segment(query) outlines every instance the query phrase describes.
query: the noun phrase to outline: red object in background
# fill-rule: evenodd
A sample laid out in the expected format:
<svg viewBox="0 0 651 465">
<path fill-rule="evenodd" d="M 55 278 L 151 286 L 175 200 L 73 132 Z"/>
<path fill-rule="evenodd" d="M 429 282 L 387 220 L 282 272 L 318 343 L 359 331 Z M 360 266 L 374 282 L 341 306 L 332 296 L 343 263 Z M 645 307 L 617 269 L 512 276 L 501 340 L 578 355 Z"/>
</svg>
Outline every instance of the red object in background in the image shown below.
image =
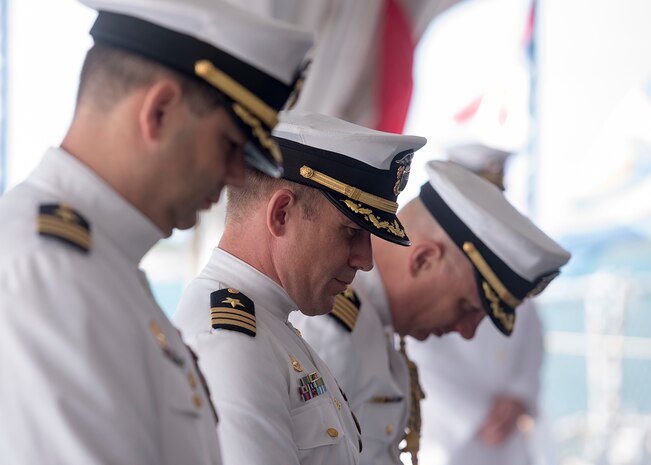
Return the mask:
<svg viewBox="0 0 651 465">
<path fill-rule="evenodd" d="M 454 120 L 458 123 L 462 124 L 467 122 L 472 119 L 475 115 L 481 104 L 483 98 L 483 94 L 472 100 L 468 105 L 467 105 L 453 115 Z"/>
<path fill-rule="evenodd" d="M 415 45 L 410 25 L 399 0 L 387 0 L 380 38 L 378 94 L 378 119 L 374 129 L 395 133 L 402 133 L 406 119 L 413 89 L 413 64 Z"/>
</svg>

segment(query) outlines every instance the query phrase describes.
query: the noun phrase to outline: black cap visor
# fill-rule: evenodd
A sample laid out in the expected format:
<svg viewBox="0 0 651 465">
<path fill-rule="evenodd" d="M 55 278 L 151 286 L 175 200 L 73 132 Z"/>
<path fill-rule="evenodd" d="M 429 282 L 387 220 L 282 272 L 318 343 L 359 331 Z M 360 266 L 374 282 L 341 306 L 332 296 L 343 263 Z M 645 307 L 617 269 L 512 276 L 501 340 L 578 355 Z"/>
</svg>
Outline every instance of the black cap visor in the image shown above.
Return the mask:
<svg viewBox="0 0 651 465">
<path fill-rule="evenodd" d="M 362 228 L 374 235 L 388 241 L 399 245 L 406 246 L 412 245 L 405 231 L 396 214 L 393 214 L 376 209 L 359 201 L 353 200 L 346 196 L 327 189 L 321 189 L 328 200 L 346 216 Z"/>
</svg>

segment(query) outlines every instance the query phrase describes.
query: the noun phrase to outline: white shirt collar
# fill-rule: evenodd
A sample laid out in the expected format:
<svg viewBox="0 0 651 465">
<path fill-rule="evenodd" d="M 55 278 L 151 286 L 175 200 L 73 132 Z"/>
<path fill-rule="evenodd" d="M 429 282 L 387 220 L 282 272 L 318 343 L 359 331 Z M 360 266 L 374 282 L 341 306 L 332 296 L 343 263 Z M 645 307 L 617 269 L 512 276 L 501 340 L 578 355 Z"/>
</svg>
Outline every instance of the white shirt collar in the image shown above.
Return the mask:
<svg viewBox="0 0 651 465">
<path fill-rule="evenodd" d="M 56 196 L 76 210 L 90 223 L 92 237 L 98 234 L 105 236 L 131 260 L 138 264 L 147 251 L 164 236 L 162 231 L 88 167 L 76 158 L 61 148 L 50 148 L 46 153 L 29 180 L 40 188 Z"/>
<path fill-rule="evenodd" d="M 253 302 L 283 321 L 287 321 L 289 313 L 299 309 L 281 286 L 261 272 L 235 256 L 219 248 L 215 248 L 207 265 L 203 271 L 202 275 L 226 285 L 235 288 L 250 298 Z"/>
</svg>

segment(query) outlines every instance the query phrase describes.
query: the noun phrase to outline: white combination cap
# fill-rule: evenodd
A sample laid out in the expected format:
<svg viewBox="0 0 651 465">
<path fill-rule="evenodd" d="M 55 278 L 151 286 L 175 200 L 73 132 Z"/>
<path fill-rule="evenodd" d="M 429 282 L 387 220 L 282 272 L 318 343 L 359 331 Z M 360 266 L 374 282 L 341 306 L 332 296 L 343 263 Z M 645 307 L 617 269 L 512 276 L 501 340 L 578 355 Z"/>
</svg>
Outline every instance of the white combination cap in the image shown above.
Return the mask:
<svg viewBox="0 0 651 465">
<path fill-rule="evenodd" d="M 215 88 L 224 96 L 231 115 L 248 136 L 247 159 L 252 166 L 276 177 L 281 174 L 282 157 L 278 148 L 269 134 L 278 121 L 278 113 L 290 98 L 294 100 L 303 80 L 305 54 L 313 46 L 313 34 L 284 23 L 261 17 L 219 0 L 79 0 L 84 4 L 100 12 L 90 33 L 95 41 L 145 57 Z"/>
<path fill-rule="evenodd" d="M 409 240 L 395 213 L 398 209 L 397 198 L 407 183 L 413 154 L 427 142 L 423 137 L 388 133 L 370 129 L 328 116 L 294 111 L 282 112 L 279 125 L 272 132 L 281 149 L 284 160 L 284 178 L 322 190 L 328 199 L 341 211 L 359 225 L 379 237 L 401 245 L 409 245 Z"/>
<path fill-rule="evenodd" d="M 501 332 L 508 335 L 512 332 L 515 319 L 515 309 L 525 298 L 539 294 L 559 273 L 559 269 L 570 260 L 570 254 L 511 205 L 496 186 L 453 162 L 431 161 L 425 166 L 430 181 L 422 186 L 420 198 L 436 220 L 468 258 L 474 267 L 480 295 L 487 313 Z"/>
<path fill-rule="evenodd" d="M 486 179 L 500 188 L 504 189 L 503 183 L 504 173 L 504 165 L 507 159 L 513 152 L 504 150 L 479 143 L 469 143 L 465 144 L 460 144 L 447 147 L 446 152 L 448 160 L 458 164 Z"/>
</svg>

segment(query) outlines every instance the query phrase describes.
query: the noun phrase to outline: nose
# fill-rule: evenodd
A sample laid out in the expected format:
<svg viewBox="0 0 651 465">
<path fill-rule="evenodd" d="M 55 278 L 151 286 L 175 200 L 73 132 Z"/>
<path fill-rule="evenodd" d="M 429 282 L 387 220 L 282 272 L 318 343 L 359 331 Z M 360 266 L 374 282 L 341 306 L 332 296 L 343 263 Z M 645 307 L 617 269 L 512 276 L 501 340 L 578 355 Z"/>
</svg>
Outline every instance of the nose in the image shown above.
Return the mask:
<svg viewBox="0 0 651 465">
<path fill-rule="evenodd" d="M 470 315 L 465 318 L 458 323 L 455 327 L 455 329 L 464 339 L 468 340 L 473 338 L 480 323 L 485 316 L 485 312 L 477 312 L 476 314 Z"/>
<path fill-rule="evenodd" d="M 349 265 L 356 270 L 369 271 L 373 268 L 373 263 L 371 239 L 369 232 L 363 230 L 358 233 L 351 249 Z"/>
</svg>

